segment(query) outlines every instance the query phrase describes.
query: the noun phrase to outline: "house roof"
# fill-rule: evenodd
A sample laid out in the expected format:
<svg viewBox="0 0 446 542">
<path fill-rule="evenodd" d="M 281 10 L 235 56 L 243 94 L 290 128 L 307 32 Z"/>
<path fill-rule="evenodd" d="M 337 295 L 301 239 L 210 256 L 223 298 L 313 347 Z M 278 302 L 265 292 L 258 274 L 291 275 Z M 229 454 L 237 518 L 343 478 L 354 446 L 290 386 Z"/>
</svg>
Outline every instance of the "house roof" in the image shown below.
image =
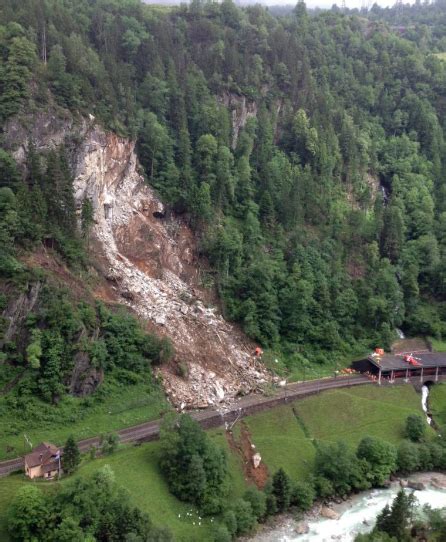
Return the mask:
<svg viewBox="0 0 446 542">
<path fill-rule="evenodd" d="M 53 462 L 55 457 L 59 450 L 55 445 L 46 442 L 42 442 L 29 454 L 25 456 L 25 461 L 28 467 L 42 466 L 47 465 Z"/>
</svg>

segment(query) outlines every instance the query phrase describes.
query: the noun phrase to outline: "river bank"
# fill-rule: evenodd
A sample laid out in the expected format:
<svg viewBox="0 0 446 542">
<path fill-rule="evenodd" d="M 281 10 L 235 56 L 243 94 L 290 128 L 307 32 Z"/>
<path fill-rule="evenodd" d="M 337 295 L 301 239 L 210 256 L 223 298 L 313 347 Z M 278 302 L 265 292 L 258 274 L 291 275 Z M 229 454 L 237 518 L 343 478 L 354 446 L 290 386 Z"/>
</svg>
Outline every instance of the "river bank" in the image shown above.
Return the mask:
<svg viewBox="0 0 446 542">
<path fill-rule="evenodd" d="M 357 534 L 369 532 L 373 527 L 377 515 L 387 503 L 392 501 L 401 487 L 411 486 L 420 505 L 428 504 L 434 508 L 446 507 L 446 475 L 438 472 L 416 473 L 408 478 L 395 479 L 388 488 L 371 490 L 353 495 L 343 502 L 318 503 L 301 518 L 295 518 L 290 515 L 280 516 L 263 527 L 255 536 L 247 539 L 251 542 L 328 542 L 335 540 L 342 542 L 352 542 Z"/>
</svg>

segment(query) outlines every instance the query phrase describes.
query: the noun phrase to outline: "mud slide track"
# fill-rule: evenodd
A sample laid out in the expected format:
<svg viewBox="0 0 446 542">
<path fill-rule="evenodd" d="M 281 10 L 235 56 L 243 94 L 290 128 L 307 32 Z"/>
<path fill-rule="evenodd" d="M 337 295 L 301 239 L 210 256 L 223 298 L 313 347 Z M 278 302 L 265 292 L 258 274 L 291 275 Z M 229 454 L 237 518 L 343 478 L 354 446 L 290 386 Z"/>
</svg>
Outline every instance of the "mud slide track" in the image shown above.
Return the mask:
<svg viewBox="0 0 446 542">
<path fill-rule="evenodd" d="M 191 416 L 198 421 L 203 428 L 207 429 L 221 426 L 232 423 L 236 420 L 253 413 L 259 412 L 304 396 L 315 394 L 328 389 L 347 387 L 370 383 L 370 379 L 360 375 L 329 378 L 298 383 L 293 383 L 275 392 L 273 396 L 250 395 L 241 398 L 229 407 L 220 410 L 212 409 L 190 412 Z M 121 443 L 154 441 L 159 438 L 160 420 L 148 422 L 117 431 Z M 24 467 L 24 457 L 0 462 L 0 476 L 5 476 Z M 83 453 L 94 446 L 99 446 L 99 437 L 94 437 L 77 442 L 80 449 Z"/>
</svg>

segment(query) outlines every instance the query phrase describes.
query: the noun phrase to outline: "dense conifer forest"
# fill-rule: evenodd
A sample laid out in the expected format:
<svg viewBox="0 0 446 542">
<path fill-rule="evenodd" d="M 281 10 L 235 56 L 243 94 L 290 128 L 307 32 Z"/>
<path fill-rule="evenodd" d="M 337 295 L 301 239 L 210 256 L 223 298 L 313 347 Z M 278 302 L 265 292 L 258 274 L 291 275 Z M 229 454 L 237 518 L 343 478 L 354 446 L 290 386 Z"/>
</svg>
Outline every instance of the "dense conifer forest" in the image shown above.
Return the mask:
<svg viewBox="0 0 446 542">
<path fill-rule="evenodd" d="M 147 180 L 175 212 L 184 214 L 197 233 L 203 254 L 210 260 L 226 317 L 241 323 L 248 335 L 263 345 L 280 347 L 287 353 L 317 361 L 379 345 L 388 346 L 399 326 L 407 333 L 445 336 L 445 293 L 446 202 L 444 150 L 446 67 L 441 54 L 446 51 L 446 25 L 441 3 L 403 8 L 403 29 L 395 29 L 397 13 L 376 7 L 369 12 L 342 13 L 339 9 L 312 14 L 301 1 L 288 16 L 275 17 L 259 5 L 240 9 L 228 0 L 218 3 L 197 1 L 175 8 L 148 7 L 137 0 L 23 0 L 5 0 L 0 11 L 0 115 L 2 126 L 12 119 L 52 107 L 70 110 L 74 116 L 92 114 L 104 127 L 137 140 L 137 149 Z M 85 251 L 82 233 L 76 230 L 69 167 L 62 151 L 41 158 L 29 144 L 27 176 L 23 181 L 11 156 L 1 150 L 1 274 L 9 280 L 26 272 L 16 258 L 18 251 L 30 250 L 49 235 L 58 240 L 57 247 L 67 261 L 81 266 Z M 234 137 L 229 104 L 244 100 L 253 112 Z M 82 213 L 84 234 L 89 225 L 88 201 Z"/>
<path fill-rule="evenodd" d="M 100 449 L 90 449 L 90 462 L 117 449 L 118 437 L 110 431 L 158 416 L 169 409 L 152 368 L 170 362 L 175 353 L 168 338 L 155 336 L 129 312 L 96 300 L 87 287 L 98 277 L 89 238 L 95 219 L 91 200 L 76 204 L 73 188 L 72 150 L 79 143 L 68 128 L 64 143 L 42 151 L 31 138 L 22 142 L 23 160 L 14 160 L 10 145 L 15 123 L 32 126 L 38 118 L 69 119 L 67 126 L 89 122 L 135 142 L 144 180 L 158 193 L 168 212 L 191 227 L 207 272 L 207 285 L 218 294 L 224 317 L 239 324 L 251 338 L 291 367 L 346 360 L 375 346 L 389 347 L 399 331 L 446 341 L 446 0 L 387 8 L 311 10 L 301 1 L 293 8 L 238 7 L 230 0 L 218 2 L 198 0 L 175 7 L 148 5 L 138 0 L 2 0 L 0 8 L 0 315 L 0 406 L 2 457 L 21 455 L 18 442 L 24 432 L 50 433 L 62 443 L 67 429 L 75 428 L 66 443 L 63 465 L 67 475 L 75 472 L 81 460 L 76 440 L 102 432 Z M 435 437 L 419 415 L 408 415 L 404 440 L 395 428 L 395 443 L 362 434 L 356 444 L 313 438 L 293 407 L 289 414 L 294 432 L 299 431 L 297 456 L 310 449 L 305 478 L 294 479 L 281 467 L 269 472 L 264 491 L 239 483 L 246 490 L 233 499 L 236 445 L 215 432 L 206 434 L 189 416 L 165 418 L 159 448 L 142 460 L 156 465 L 141 493 L 159 492 L 166 508 L 187 503 L 208 519 L 213 541 L 228 542 L 279 512 L 309 510 L 315 498 L 330 499 L 384 484 L 391 474 L 446 468 L 444 437 Z M 107 466 L 88 477 L 76 477 L 49 490 L 25 484 L 17 493 L 8 512 L 8 530 L 14 540 L 95 540 L 170 541 L 174 535 L 158 526 L 165 516 L 149 519 L 123 490 Z M 402 494 L 379 515 L 375 531 L 357 540 L 407 539 L 410 525 L 400 514 L 413 506 Z M 33 256 L 48 249 L 49 258 L 84 286 L 78 290 L 33 262 Z M 20 329 L 7 336 L 9 306 L 28 296 L 39 300 L 22 316 Z M 426 525 L 434 540 L 444 539 L 444 513 L 430 511 Z M 88 371 L 91 387 L 79 391 L 71 377 L 75 366 L 83 379 Z M 178 361 L 179 379 L 187 380 L 188 365 Z M 132 470 L 121 462 L 117 475 Z"/>
</svg>

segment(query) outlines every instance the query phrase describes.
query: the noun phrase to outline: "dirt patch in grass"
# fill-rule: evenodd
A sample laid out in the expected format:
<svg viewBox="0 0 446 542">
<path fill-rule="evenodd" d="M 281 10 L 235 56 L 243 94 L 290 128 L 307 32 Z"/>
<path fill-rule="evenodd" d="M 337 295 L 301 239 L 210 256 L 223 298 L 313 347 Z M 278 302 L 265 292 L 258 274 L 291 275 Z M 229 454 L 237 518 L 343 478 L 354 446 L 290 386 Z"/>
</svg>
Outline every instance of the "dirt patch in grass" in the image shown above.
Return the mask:
<svg viewBox="0 0 446 542">
<path fill-rule="evenodd" d="M 255 446 L 253 446 L 248 427 L 244 422 L 240 422 L 240 429 L 239 438 L 237 439 L 232 431 L 226 431 L 226 437 L 229 445 L 232 452 L 240 456 L 242 460 L 244 475 L 247 481 L 256 485 L 258 489 L 263 489 L 269 477 L 268 469 L 263 460 L 262 460 L 257 468 L 254 467 L 253 457 L 257 452 Z"/>
<path fill-rule="evenodd" d="M 392 345 L 391 349 L 392 353 L 423 352 L 429 352 L 430 350 L 428 344 L 424 338 L 419 337 L 417 338 L 410 338 L 402 339 L 395 341 Z"/>
</svg>

